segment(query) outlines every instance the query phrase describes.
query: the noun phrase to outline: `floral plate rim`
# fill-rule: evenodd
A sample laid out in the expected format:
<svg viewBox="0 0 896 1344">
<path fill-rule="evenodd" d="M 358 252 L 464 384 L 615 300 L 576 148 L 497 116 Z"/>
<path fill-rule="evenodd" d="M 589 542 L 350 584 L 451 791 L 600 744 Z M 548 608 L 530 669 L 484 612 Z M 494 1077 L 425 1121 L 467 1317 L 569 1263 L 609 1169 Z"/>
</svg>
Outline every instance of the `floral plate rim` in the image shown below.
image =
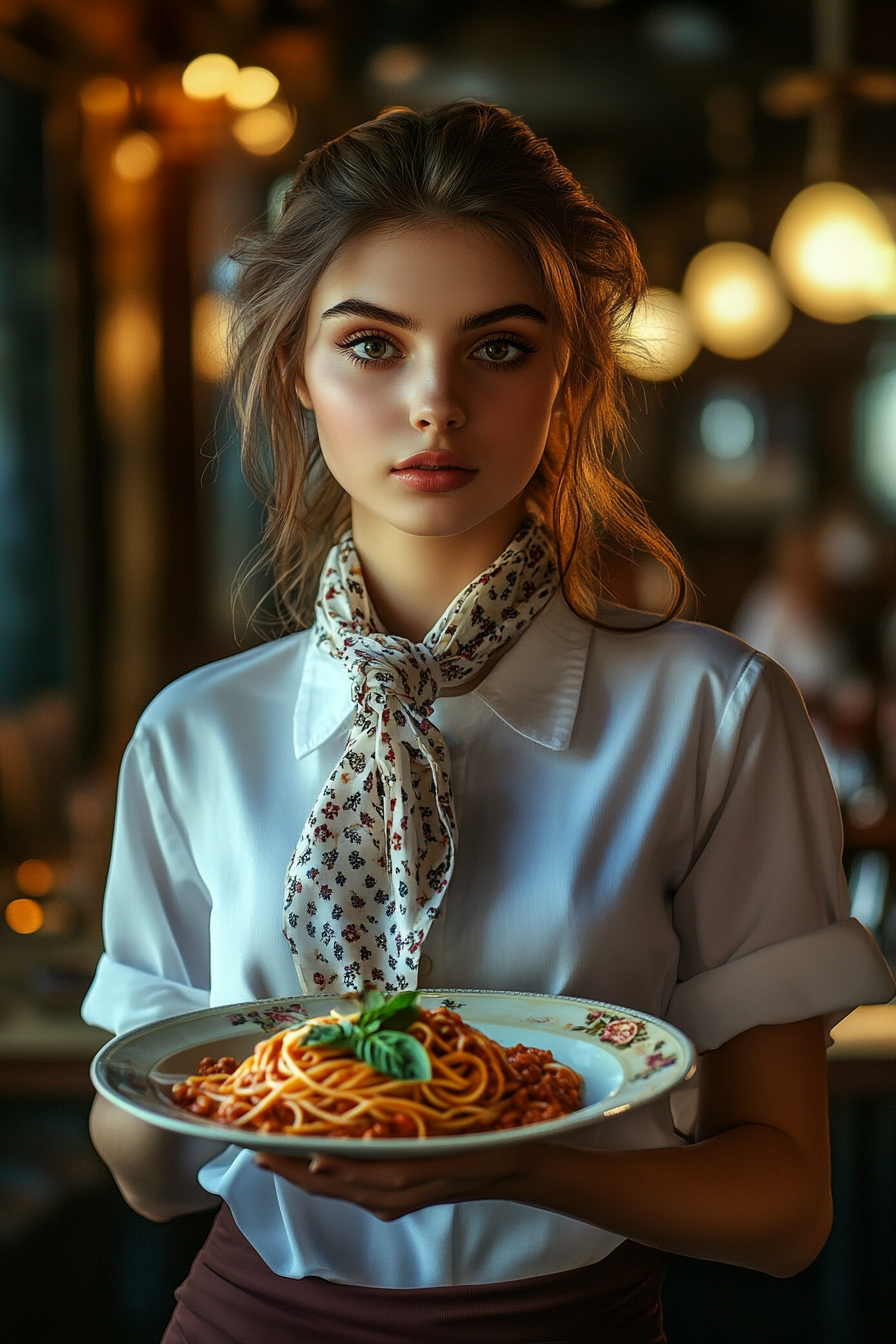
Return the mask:
<svg viewBox="0 0 896 1344">
<path fill-rule="evenodd" d="M 511 1010 L 528 1002 L 530 1013 L 511 1011 L 492 1026 L 514 1024 L 525 1041 L 525 1031 L 581 1041 L 617 1063 L 623 1080 L 598 1101 L 559 1119 L 522 1129 L 422 1139 L 371 1140 L 270 1135 L 227 1128 L 180 1111 L 163 1093 L 167 1076 L 158 1070 L 169 1057 L 234 1035 L 234 1043 L 249 1039 L 254 1032 L 272 1034 L 312 1016 L 305 1006 L 358 1002 L 355 995 L 292 995 L 198 1009 L 129 1030 L 103 1046 L 91 1064 L 91 1078 L 98 1092 L 127 1111 L 162 1128 L 255 1149 L 300 1155 L 329 1151 L 365 1158 L 411 1156 L 456 1152 L 528 1140 L 564 1139 L 567 1134 L 649 1103 L 693 1077 L 696 1056 L 692 1044 L 680 1030 L 655 1015 L 605 1001 L 572 996 L 486 989 L 420 988 L 423 1004 L 462 1010 L 473 1025 L 489 1028 L 481 1018 L 503 1000 Z M 201 1035 L 190 1029 L 202 1027 Z"/>
</svg>

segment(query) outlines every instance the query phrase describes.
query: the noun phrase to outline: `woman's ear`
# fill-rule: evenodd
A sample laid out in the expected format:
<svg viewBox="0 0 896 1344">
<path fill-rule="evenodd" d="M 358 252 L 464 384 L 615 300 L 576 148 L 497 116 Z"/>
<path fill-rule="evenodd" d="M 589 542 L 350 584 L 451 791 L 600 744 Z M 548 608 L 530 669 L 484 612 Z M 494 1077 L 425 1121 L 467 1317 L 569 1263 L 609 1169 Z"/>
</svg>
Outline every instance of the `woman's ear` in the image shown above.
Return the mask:
<svg viewBox="0 0 896 1344">
<path fill-rule="evenodd" d="M 306 410 L 313 410 L 308 389 L 300 370 L 295 377 L 295 387 L 301 403 Z M 286 377 L 288 373 L 290 352 L 289 347 L 283 344 L 276 346 L 275 352 L 281 377 Z"/>
<path fill-rule="evenodd" d="M 561 383 L 553 402 L 551 414 L 554 418 L 562 416 L 568 412 L 567 390 L 565 378 Z"/>
<path fill-rule="evenodd" d="M 301 372 L 296 374 L 295 385 L 297 394 L 304 409 L 312 411 L 313 407 L 310 394 Z"/>
</svg>

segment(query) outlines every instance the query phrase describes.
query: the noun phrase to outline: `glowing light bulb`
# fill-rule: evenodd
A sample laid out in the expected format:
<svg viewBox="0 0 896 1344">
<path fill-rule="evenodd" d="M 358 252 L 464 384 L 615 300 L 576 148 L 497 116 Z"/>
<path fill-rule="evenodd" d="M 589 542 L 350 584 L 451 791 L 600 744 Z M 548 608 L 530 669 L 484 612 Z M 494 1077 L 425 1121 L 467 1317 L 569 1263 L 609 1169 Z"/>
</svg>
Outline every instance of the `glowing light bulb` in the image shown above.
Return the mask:
<svg viewBox="0 0 896 1344">
<path fill-rule="evenodd" d="M 37 901 L 30 898 L 22 897 L 9 902 L 5 909 L 5 919 L 10 929 L 19 934 L 30 934 L 38 931 L 43 925 L 45 916 L 43 908 Z"/>
<path fill-rule="evenodd" d="M 103 315 L 99 327 L 97 345 L 97 375 L 105 398 L 119 410 L 145 394 L 158 367 L 161 351 L 161 334 L 157 312 L 140 298 L 127 296 L 121 299 Z"/>
<path fill-rule="evenodd" d="M 882 252 L 879 276 L 875 294 L 874 315 L 896 316 L 896 241 L 892 246 Z"/>
<path fill-rule="evenodd" d="M 896 279 L 896 245 L 883 212 L 867 195 L 844 183 L 828 182 L 813 185 L 798 194 L 784 212 L 773 239 L 772 256 L 796 304 L 814 318 L 837 323 L 851 322 L 877 311 L 887 311 Z"/>
<path fill-rule="evenodd" d="M 112 159 L 113 167 L 118 176 L 127 181 L 136 182 L 147 180 L 157 171 L 162 159 L 161 147 L 154 137 L 144 132 L 135 132 L 122 139 L 114 151 Z"/>
<path fill-rule="evenodd" d="M 236 78 L 226 91 L 224 95 L 226 103 L 233 108 L 241 110 L 254 110 L 264 107 L 275 98 L 279 90 L 279 81 L 273 73 L 262 67 L 250 66 L 239 70 Z"/>
<path fill-rule="evenodd" d="M 617 354 L 620 364 L 626 371 L 646 380 L 663 381 L 677 377 L 694 361 L 700 347 L 687 306 L 679 295 L 665 288 L 651 288 L 636 307 L 630 322 L 618 333 Z"/>
<path fill-rule="evenodd" d="M 294 111 L 284 102 L 276 102 L 260 109 L 243 113 L 234 121 L 232 132 L 239 144 L 250 153 L 262 156 L 272 155 L 284 148 L 294 133 L 296 121 Z"/>
<path fill-rule="evenodd" d="M 19 865 L 16 872 L 16 887 L 27 896 L 37 897 L 46 895 L 54 885 L 55 877 L 52 867 L 42 859 L 28 859 Z"/>
<path fill-rule="evenodd" d="M 792 314 L 790 306 L 783 294 L 771 263 L 764 253 L 746 243 L 722 241 L 705 248 L 692 259 L 685 275 L 682 291 L 691 311 L 698 334 L 707 348 L 729 358 L 741 359 L 754 357 L 771 347 L 783 334 L 789 324 Z"/>
<path fill-rule="evenodd" d="M 80 91 L 80 103 L 85 114 L 99 118 L 115 118 L 124 116 L 130 108 L 130 91 L 126 81 L 114 76 L 100 76 L 88 82 Z"/>
<path fill-rule="evenodd" d="M 210 100 L 224 96 L 237 80 L 239 72 L 236 62 L 226 55 L 219 53 L 209 53 L 198 57 L 189 63 L 182 75 L 182 88 L 189 97 L 199 100 Z"/>
</svg>

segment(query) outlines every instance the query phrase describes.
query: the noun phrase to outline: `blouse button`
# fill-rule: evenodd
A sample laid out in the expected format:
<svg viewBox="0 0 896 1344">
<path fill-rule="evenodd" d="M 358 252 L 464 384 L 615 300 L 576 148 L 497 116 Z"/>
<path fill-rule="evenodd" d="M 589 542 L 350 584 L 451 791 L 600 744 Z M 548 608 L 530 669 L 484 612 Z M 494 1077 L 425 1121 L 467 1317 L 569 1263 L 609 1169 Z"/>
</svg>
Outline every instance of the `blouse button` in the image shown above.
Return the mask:
<svg viewBox="0 0 896 1344">
<path fill-rule="evenodd" d="M 432 971 L 433 965 L 432 959 L 427 955 L 425 954 L 421 956 L 419 964 L 419 971 L 421 975 L 428 975 Z"/>
</svg>

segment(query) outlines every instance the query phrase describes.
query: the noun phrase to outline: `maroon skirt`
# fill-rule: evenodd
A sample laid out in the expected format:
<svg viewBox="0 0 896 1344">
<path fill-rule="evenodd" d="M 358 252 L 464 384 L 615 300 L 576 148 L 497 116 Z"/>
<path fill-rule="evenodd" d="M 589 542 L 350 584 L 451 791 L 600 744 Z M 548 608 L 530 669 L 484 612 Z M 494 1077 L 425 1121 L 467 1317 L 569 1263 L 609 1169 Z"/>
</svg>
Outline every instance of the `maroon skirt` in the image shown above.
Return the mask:
<svg viewBox="0 0 896 1344">
<path fill-rule="evenodd" d="M 597 1264 L 558 1274 L 495 1284 L 396 1290 L 348 1286 L 313 1277 L 296 1280 L 274 1274 L 238 1229 L 226 1204 L 177 1295 L 178 1304 L 161 1344 L 421 1344 L 564 1344 L 665 1344 L 660 1298 L 666 1255 L 628 1240 Z"/>
</svg>

